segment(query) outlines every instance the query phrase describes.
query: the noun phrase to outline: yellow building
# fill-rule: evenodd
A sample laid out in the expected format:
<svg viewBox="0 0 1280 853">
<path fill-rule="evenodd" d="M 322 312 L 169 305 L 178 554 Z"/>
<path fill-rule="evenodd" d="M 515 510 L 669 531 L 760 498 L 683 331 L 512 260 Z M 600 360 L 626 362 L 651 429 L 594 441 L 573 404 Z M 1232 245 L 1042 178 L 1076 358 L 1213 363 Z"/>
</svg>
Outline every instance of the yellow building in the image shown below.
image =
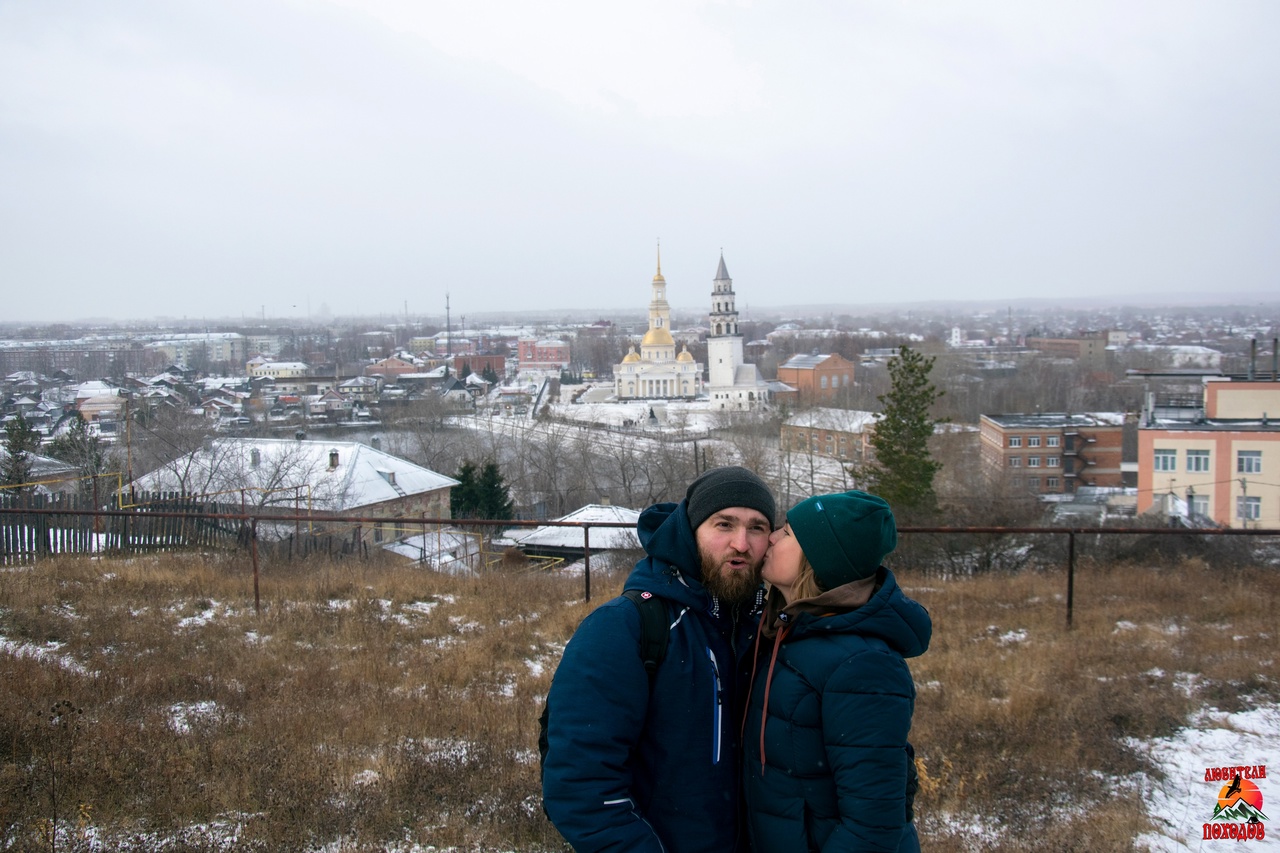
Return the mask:
<svg viewBox="0 0 1280 853">
<path fill-rule="evenodd" d="M 1167 514 L 1206 518 L 1221 526 L 1280 528 L 1280 423 L 1271 418 L 1271 413 L 1280 413 L 1280 381 L 1207 381 L 1201 407 L 1172 406 L 1148 394 L 1139 430 L 1139 477 L 1138 512 L 1157 510 Z"/>
</svg>

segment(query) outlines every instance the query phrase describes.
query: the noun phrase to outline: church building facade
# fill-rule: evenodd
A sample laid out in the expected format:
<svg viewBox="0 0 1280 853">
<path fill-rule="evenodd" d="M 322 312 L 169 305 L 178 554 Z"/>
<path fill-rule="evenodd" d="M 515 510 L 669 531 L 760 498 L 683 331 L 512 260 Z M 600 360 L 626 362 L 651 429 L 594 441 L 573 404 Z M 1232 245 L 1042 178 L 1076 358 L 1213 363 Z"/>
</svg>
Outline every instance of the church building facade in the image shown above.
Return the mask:
<svg viewBox="0 0 1280 853">
<path fill-rule="evenodd" d="M 770 384 L 760 376 L 755 365 L 744 363 L 744 344 L 739 329 L 733 284 L 721 254 L 712 292 L 708 340 L 708 382 L 703 383 L 703 368 L 684 347 L 678 354 L 670 329 L 670 307 L 666 297 L 666 282 L 661 273 L 660 261 L 651 285 L 652 293 L 649 309 L 649 326 L 637 353 L 634 345 L 620 363 L 614 366 L 615 396 L 620 401 L 648 399 L 689 400 L 705 394 L 713 409 L 750 410 L 764 407 L 770 399 Z"/>
<path fill-rule="evenodd" d="M 644 399 L 669 399 L 692 400 L 702 392 L 702 365 L 696 363 L 686 347 L 677 355 L 675 342 L 670 331 L 670 307 L 666 297 L 666 280 L 662 277 L 659 257 L 657 272 L 652 281 L 648 329 L 642 340 L 639 353 L 633 345 L 620 364 L 614 366 L 615 396 L 621 401 Z"/>
</svg>

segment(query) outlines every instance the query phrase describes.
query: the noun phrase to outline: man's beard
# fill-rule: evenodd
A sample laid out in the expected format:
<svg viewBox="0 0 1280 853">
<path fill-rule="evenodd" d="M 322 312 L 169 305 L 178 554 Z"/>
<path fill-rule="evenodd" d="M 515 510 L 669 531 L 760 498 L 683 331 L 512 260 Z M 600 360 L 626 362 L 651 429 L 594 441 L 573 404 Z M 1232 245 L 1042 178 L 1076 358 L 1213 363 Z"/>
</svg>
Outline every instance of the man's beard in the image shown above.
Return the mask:
<svg viewBox="0 0 1280 853">
<path fill-rule="evenodd" d="M 759 585 L 759 565 L 748 571 L 725 571 L 722 566 L 723 558 L 716 558 L 702 552 L 702 583 L 709 593 L 726 603 L 733 604 L 748 600 Z"/>
</svg>

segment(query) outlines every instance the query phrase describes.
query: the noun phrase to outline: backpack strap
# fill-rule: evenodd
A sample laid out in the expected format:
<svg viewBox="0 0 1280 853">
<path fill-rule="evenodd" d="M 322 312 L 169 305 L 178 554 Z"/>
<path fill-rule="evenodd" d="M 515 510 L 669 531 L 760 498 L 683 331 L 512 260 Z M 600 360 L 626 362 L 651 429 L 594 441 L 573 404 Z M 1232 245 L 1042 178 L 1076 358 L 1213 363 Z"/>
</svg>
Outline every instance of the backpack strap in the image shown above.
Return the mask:
<svg viewBox="0 0 1280 853">
<path fill-rule="evenodd" d="M 640 640 L 641 656 L 645 669 L 651 680 L 665 657 L 669 640 L 670 626 L 666 604 L 662 599 L 647 591 L 629 589 L 621 593 L 636 606 L 641 618 L 641 636 Z"/>
</svg>

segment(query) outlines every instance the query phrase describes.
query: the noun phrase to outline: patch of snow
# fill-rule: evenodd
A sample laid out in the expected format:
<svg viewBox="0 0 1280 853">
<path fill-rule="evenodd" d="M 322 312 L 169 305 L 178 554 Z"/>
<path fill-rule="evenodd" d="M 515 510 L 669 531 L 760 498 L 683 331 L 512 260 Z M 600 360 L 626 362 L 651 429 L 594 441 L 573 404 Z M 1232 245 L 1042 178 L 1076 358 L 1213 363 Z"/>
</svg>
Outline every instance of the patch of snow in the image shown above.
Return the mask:
<svg viewBox="0 0 1280 853">
<path fill-rule="evenodd" d="M 177 734 L 189 734 L 193 725 L 200 722 L 215 722 L 218 717 L 218 706 L 216 702 L 206 700 L 194 703 L 176 703 L 169 708 L 169 725 Z"/>
<path fill-rule="evenodd" d="M 77 661 L 68 655 L 57 653 L 65 644 L 50 641 L 39 645 L 26 642 L 14 641 L 0 635 L 0 652 L 8 653 L 16 658 L 31 658 L 45 662 L 50 662 L 62 669 L 78 675 L 89 676 L 93 674 Z"/>
<path fill-rule="evenodd" d="M 1016 629 L 1005 632 L 998 637 L 996 641 L 999 645 L 1009 645 L 1011 644 L 1025 642 L 1029 635 L 1025 629 Z"/>
<path fill-rule="evenodd" d="M 1190 725 L 1171 736 L 1144 741 L 1130 740 L 1129 745 L 1150 759 L 1164 778 L 1156 779 L 1140 775 L 1137 779 L 1150 815 L 1158 828 L 1135 839 L 1139 848 L 1155 853 L 1184 853 L 1188 851 L 1220 851 L 1263 848 L 1258 845 L 1229 840 L 1203 841 L 1203 825 L 1209 823 L 1223 782 L 1203 780 L 1207 769 L 1226 766 L 1265 765 L 1280 740 L 1280 705 L 1269 705 L 1230 715 L 1213 708 L 1204 709 L 1190 721 Z"/>
</svg>

